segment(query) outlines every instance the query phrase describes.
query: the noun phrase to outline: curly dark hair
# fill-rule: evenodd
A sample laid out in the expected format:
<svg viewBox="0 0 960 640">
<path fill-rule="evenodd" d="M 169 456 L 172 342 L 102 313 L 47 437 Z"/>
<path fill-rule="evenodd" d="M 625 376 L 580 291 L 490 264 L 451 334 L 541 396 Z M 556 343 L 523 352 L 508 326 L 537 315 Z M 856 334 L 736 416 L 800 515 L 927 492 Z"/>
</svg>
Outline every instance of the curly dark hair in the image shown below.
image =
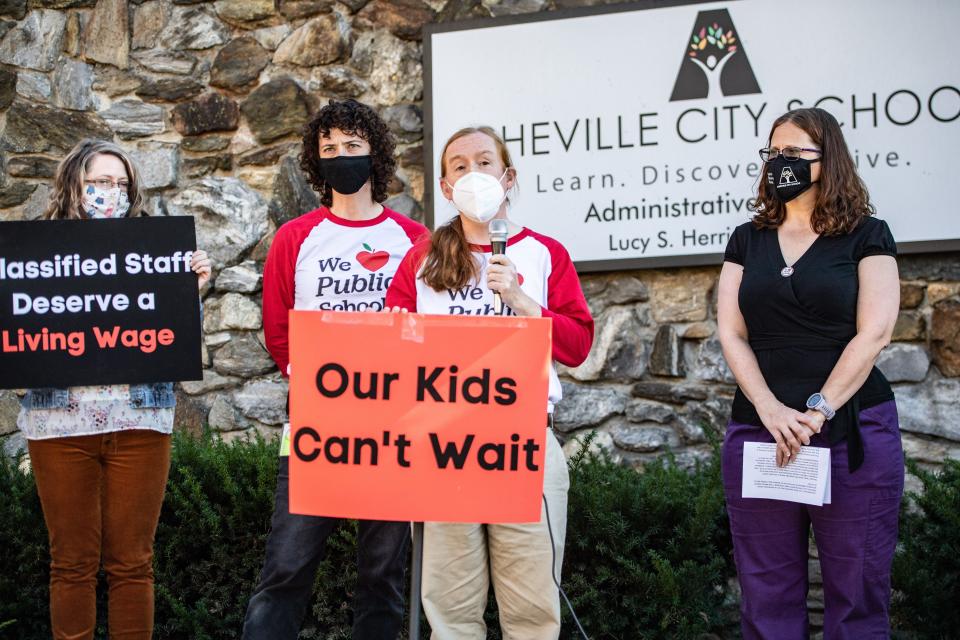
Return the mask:
<svg viewBox="0 0 960 640">
<path fill-rule="evenodd" d="M 790 111 L 777 118 L 771 128 L 767 141 L 768 147 L 775 129 L 785 123 L 791 123 L 803 130 L 822 151 L 819 191 L 811 219 L 812 228 L 818 233 L 826 236 L 848 234 L 859 225 L 863 218 L 874 214 L 875 210 L 870 201 L 867 189 L 857 170 L 837 121 L 828 111 L 818 108 L 804 108 Z M 757 228 L 774 228 L 783 223 L 786 215 L 786 207 L 767 186 L 766 180 L 760 179 L 756 198 L 748 202 L 748 207 L 757 213 L 752 220 Z M 765 164 L 761 176 L 767 175 Z"/>
<path fill-rule="evenodd" d="M 332 99 L 304 126 L 301 151 L 299 162 L 301 169 L 305 171 L 314 190 L 320 193 L 322 204 L 329 207 L 332 203 L 332 188 L 326 184 L 320 167 L 319 142 L 320 135 L 329 135 L 331 129 L 338 129 L 348 134 L 358 135 L 370 144 L 372 197 L 375 202 L 383 202 L 388 196 L 388 185 L 394 175 L 396 164 L 394 156 L 395 144 L 392 133 L 374 109 L 353 99 L 338 101 Z"/>
</svg>

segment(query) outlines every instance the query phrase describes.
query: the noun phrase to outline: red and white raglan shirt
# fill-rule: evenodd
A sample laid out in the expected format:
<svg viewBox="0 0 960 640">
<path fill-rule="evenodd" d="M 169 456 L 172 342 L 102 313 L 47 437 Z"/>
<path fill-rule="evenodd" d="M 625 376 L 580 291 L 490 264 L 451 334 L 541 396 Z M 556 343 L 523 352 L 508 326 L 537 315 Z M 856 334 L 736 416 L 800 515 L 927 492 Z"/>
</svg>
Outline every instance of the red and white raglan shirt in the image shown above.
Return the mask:
<svg viewBox="0 0 960 640">
<path fill-rule="evenodd" d="M 556 240 L 524 228 L 508 240 L 506 254 L 516 267 L 521 290 L 541 305 L 542 316 L 553 320 L 553 360 L 568 366 L 578 366 L 586 359 L 593 341 L 594 323 L 582 291 L 576 271 L 566 249 Z M 419 277 L 423 262 L 430 248 L 429 237 L 414 246 L 402 261 L 388 291 L 386 303 L 389 308 L 398 307 L 421 313 L 451 315 L 495 315 L 493 291 L 486 287 L 487 272 L 492 251 L 491 245 L 470 245 L 481 266 L 478 281 L 459 290 L 435 291 Z M 551 366 L 549 385 L 548 412 L 561 400 L 562 392 L 555 366 Z M 503 313 L 515 315 L 506 305 Z"/>
<path fill-rule="evenodd" d="M 285 223 L 278 230 L 269 251 L 264 269 L 263 300 L 263 325 L 267 349 L 283 374 L 288 375 L 289 354 L 288 315 L 290 309 L 350 311 L 383 311 L 386 292 L 403 257 L 418 240 L 429 235 L 426 227 L 387 207 L 377 218 L 363 221 L 353 221 L 338 217 L 325 206 Z"/>
</svg>

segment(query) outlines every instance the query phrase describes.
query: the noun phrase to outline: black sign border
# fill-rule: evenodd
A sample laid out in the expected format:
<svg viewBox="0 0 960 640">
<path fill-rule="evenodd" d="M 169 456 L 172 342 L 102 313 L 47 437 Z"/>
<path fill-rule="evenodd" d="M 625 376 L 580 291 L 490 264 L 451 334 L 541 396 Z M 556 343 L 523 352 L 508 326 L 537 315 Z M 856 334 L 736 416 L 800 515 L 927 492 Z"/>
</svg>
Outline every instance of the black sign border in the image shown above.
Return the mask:
<svg viewBox="0 0 960 640">
<path fill-rule="evenodd" d="M 127 368 L 119 372 L 102 373 L 101 367 L 111 362 L 78 362 L 77 370 L 86 369 L 88 377 L 76 383 L 72 382 L 75 374 L 72 369 L 66 376 L 60 370 L 48 380 L 36 382 L 29 378 L 8 385 L 5 377 L 0 388 L 7 389 L 42 388 L 63 388 L 88 385 L 115 385 L 122 384 L 137 385 L 202 380 L 203 326 L 202 305 L 194 274 L 183 273 L 179 277 L 185 279 L 182 286 L 186 287 L 188 280 L 193 280 L 191 300 L 188 309 L 170 307 L 165 313 L 170 316 L 182 316 L 185 311 L 195 315 L 187 329 L 197 328 L 197 333 L 185 339 L 189 344 L 177 353 L 183 361 L 178 372 L 165 372 L 156 375 L 149 369 L 145 375 L 139 371 L 140 363 L 123 364 Z M 17 227 L 21 233 L 28 233 L 37 226 L 42 225 L 47 235 L 66 235 L 71 227 L 79 225 L 104 240 L 103 250 L 111 250 L 119 254 L 121 250 L 110 246 L 111 228 L 117 225 L 128 225 L 127 232 L 133 233 L 144 242 L 149 242 L 151 230 L 160 222 L 190 236 L 184 244 L 186 249 L 197 250 L 196 219 L 192 216 L 143 216 L 129 218 L 113 218 L 104 220 L 62 219 L 49 221 L 35 220 L 15 220 L 0 223 L 0 232 Z M 120 356 L 110 356 L 109 361 L 127 359 L 122 348 L 113 350 Z M 118 254 L 117 265 L 117 274 L 123 274 L 122 258 Z M 58 234 L 51 229 L 58 224 L 66 231 Z M 42 368 L 51 364 L 18 363 Z M 130 296 L 130 309 L 136 309 L 134 298 Z M 92 342 L 88 327 L 84 326 L 83 331 Z M 96 275 L 97 280 L 104 280 L 105 276 Z M 185 362 L 189 348 L 190 362 Z M 135 355 L 135 359 L 142 359 L 144 355 Z M 15 287 L 16 283 L 5 286 Z"/>
</svg>

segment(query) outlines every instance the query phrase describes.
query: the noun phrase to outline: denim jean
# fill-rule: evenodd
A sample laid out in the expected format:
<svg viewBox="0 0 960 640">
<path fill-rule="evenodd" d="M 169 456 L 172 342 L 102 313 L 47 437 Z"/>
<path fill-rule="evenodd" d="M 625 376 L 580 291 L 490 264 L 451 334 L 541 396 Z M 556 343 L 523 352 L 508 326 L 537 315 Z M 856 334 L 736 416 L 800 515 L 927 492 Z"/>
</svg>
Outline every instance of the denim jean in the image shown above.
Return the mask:
<svg viewBox="0 0 960 640">
<path fill-rule="evenodd" d="M 169 382 L 138 384 L 129 386 L 129 405 L 134 408 L 171 408 L 175 406 L 176 400 L 173 383 Z M 28 389 L 21 401 L 21 406 L 23 410 L 44 409 L 62 409 L 68 407 L 70 396 L 68 388 L 39 388 L 37 389 Z"/>
<path fill-rule="evenodd" d="M 326 541 L 336 528 L 341 519 L 291 514 L 289 510 L 289 469 L 287 457 L 281 457 L 271 531 L 267 541 L 264 564 L 260 580 L 248 604 L 242 635 L 244 640 L 296 640 L 311 597 L 317 568 L 324 555 Z M 353 600 L 353 638 L 368 640 L 395 640 L 401 631 L 403 615 L 403 583 L 410 524 L 406 522 L 361 521 L 359 525 L 358 548 L 358 580 Z"/>
</svg>

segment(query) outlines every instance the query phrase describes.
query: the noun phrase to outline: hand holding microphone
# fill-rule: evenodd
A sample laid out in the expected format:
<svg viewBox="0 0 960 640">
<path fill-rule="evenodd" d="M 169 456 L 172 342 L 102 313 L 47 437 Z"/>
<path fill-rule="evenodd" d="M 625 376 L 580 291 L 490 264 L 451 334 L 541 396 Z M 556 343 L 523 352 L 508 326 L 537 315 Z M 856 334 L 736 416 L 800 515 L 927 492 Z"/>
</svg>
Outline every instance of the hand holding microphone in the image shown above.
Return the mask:
<svg viewBox="0 0 960 640">
<path fill-rule="evenodd" d="M 528 317 L 539 317 L 543 314 L 541 304 L 524 292 L 520 285 L 518 272 L 515 265 L 505 254 L 509 229 L 509 223 L 502 219 L 495 219 L 490 222 L 489 229 L 493 255 L 489 258 L 487 270 L 487 287 L 494 292 L 494 312 L 499 315 L 504 311 L 504 303 L 509 306 L 513 314 Z"/>
<path fill-rule="evenodd" d="M 489 224 L 489 232 L 493 256 L 505 256 L 506 247 L 508 236 L 508 224 L 506 220 L 501 218 L 494 218 Z M 496 315 L 502 315 L 503 306 L 500 289 L 492 286 L 491 276 L 498 276 L 501 274 L 497 271 L 488 271 L 488 286 L 494 290 L 494 310 Z M 498 277 L 496 277 L 496 284 L 501 284 Z M 497 263 L 491 260 L 492 265 Z"/>
</svg>

